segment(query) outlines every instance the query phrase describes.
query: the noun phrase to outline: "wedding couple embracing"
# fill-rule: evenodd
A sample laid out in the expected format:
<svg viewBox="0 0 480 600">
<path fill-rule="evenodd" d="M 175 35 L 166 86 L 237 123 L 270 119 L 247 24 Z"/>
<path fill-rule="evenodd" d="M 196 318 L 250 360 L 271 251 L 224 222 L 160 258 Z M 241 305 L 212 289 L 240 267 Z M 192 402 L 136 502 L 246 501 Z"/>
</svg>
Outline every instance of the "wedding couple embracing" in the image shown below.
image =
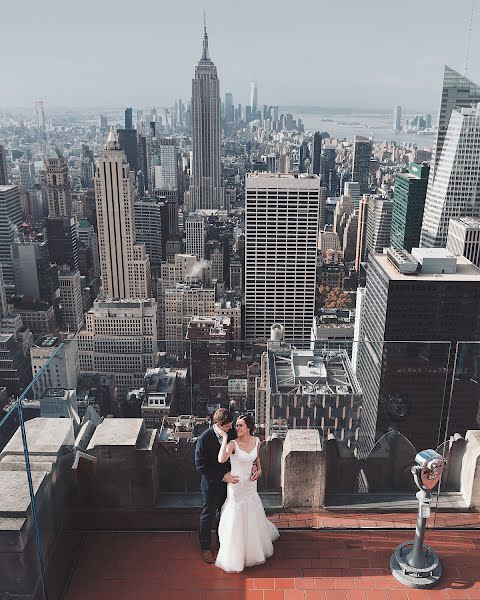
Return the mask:
<svg viewBox="0 0 480 600">
<path fill-rule="evenodd" d="M 257 491 L 257 481 L 262 472 L 259 454 L 260 440 L 253 435 L 255 426 L 251 415 L 238 416 L 234 428 L 232 414 L 227 409 L 218 409 L 213 416 L 213 426 L 202 434 L 197 441 L 195 456 L 196 469 L 201 474 L 202 507 L 199 532 L 202 557 L 205 562 L 214 564 L 227 572 L 239 572 L 248 567 L 263 563 L 273 554 L 273 542 L 279 535 L 277 528 L 267 519 L 262 503 Z M 212 551 L 211 540 L 212 525 L 218 517 L 217 538 L 219 550 L 215 561 Z"/>
</svg>

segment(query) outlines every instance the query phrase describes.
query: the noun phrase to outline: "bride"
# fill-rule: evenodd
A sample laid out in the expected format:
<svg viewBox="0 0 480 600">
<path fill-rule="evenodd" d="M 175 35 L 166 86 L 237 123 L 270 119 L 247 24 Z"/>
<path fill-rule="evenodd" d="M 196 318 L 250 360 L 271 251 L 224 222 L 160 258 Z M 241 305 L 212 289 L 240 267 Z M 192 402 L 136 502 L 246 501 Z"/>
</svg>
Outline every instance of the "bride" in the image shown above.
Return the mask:
<svg viewBox="0 0 480 600">
<path fill-rule="evenodd" d="M 217 457 L 220 464 L 230 459 L 231 467 L 231 474 L 238 477 L 238 483 L 227 484 L 227 498 L 222 508 L 218 532 L 220 547 L 215 564 L 227 572 L 241 572 L 244 568 L 264 563 L 273 553 L 273 541 L 279 537 L 279 531 L 267 518 L 257 490 L 257 480 L 262 474 L 259 453 L 260 440 L 252 435 L 255 427 L 251 415 L 242 415 L 237 420 L 235 426 L 238 438 L 228 442 L 227 432 L 217 429 L 223 440 Z M 252 471 L 253 464 L 257 465 L 256 470 Z"/>
</svg>

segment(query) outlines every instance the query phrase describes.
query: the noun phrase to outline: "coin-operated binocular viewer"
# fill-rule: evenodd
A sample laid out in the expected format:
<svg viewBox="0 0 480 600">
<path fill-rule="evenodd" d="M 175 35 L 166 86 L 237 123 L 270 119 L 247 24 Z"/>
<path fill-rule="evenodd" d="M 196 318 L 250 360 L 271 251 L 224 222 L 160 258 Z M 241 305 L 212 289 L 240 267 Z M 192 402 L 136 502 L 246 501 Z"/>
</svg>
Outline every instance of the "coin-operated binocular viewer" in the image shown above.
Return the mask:
<svg viewBox="0 0 480 600">
<path fill-rule="evenodd" d="M 411 469 L 416 485 L 419 489 L 416 495 L 419 502 L 415 538 L 413 542 L 403 543 L 396 547 L 390 561 L 391 571 L 395 578 L 402 583 L 412 588 L 422 588 L 429 587 L 438 582 L 442 574 L 442 570 L 439 558 L 435 551 L 430 547 L 423 544 L 427 520 L 430 516 L 431 508 L 431 492 L 439 482 L 446 465 L 446 460 L 434 450 L 425 450 L 416 455 L 415 464 Z"/>
</svg>

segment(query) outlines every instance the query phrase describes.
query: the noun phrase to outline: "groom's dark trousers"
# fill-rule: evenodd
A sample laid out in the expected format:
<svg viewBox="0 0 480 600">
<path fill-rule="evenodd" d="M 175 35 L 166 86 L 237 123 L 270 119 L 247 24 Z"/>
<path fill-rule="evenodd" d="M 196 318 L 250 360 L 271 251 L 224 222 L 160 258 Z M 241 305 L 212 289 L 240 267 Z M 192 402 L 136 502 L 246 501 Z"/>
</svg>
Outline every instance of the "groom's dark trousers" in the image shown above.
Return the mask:
<svg viewBox="0 0 480 600">
<path fill-rule="evenodd" d="M 218 536 L 218 525 L 221 507 L 225 501 L 227 493 L 227 485 L 222 481 L 224 476 L 230 469 L 229 461 L 222 464 L 218 462 L 218 456 L 220 445 L 213 426 L 200 435 L 196 443 L 195 458 L 195 466 L 201 477 L 202 508 L 200 518 L 199 536 L 201 548 L 205 550 L 211 549 L 211 532 L 214 521 Z M 228 431 L 228 441 L 237 438 L 236 433 L 234 429 Z"/>
</svg>

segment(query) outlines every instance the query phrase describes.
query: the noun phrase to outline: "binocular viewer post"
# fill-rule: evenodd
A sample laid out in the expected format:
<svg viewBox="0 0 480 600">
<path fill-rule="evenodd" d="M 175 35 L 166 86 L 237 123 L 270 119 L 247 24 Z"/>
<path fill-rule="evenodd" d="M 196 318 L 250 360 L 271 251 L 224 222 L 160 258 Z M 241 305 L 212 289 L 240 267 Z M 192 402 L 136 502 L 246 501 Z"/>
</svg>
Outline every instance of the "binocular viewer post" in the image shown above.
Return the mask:
<svg viewBox="0 0 480 600">
<path fill-rule="evenodd" d="M 419 489 L 416 495 L 419 502 L 414 542 L 403 543 L 396 547 L 390 561 L 391 572 L 396 579 L 408 587 L 420 589 L 430 587 L 439 581 L 443 572 L 438 555 L 432 548 L 424 544 L 424 539 L 427 520 L 430 516 L 431 510 L 431 492 L 439 482 L 446 465 L 445 459 L 434 450 L 425 450 L 417 454 L 415 458 L 415 464 L 411 469 L 415 483 Z"/>
</svg>

